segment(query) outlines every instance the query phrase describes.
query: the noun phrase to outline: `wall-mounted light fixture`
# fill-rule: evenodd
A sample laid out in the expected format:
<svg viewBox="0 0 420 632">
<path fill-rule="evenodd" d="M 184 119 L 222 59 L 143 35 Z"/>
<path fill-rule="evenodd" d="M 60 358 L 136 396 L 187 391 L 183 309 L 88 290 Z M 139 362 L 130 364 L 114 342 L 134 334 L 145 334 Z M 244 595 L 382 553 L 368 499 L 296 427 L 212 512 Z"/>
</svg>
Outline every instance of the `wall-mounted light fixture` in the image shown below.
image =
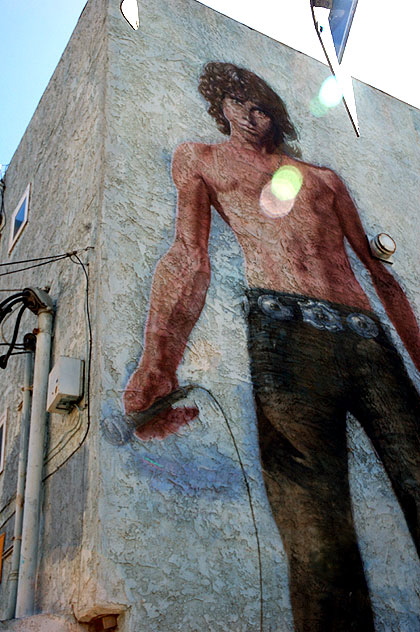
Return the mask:
<svg viewBox="0 0 420 632">
<path fill-rule="evenodd" d="M 396 252 L 396 243 L 392 237 L 388 234 L 383 232 L 378 234 L 369 241 L 371 252 L 374 257 L 388 263 L 393 263 L 392 255 Z"/>
<path fill-rule="evenodd" d="M 139 27 L 139 15 L 138 4 L 137 0 L 122 0 L 120 4 L 120 9 L 122 14 L 127 21 L 134 30 L 137 30 Z"/>
</svg>

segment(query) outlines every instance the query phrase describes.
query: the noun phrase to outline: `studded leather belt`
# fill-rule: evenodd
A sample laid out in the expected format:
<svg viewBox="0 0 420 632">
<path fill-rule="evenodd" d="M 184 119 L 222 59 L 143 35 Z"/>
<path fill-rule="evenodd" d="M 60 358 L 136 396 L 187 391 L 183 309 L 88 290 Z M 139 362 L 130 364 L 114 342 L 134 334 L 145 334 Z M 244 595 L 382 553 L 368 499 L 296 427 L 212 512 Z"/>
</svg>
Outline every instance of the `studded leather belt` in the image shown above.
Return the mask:
<svg viewBox="0 0 420 632">
<path fill-rule="evenodd" d="M 370 316 L 364 312 L 354 311 L 349 307 L 296 295 L 277 293 L 262 293 L 258 290 L 252 289 L 247 292 L 250 306 L 259 310 L 264 315 L 275 321 L 290 321 L 297 320 L 308 324 L 319 330 L 334 332 L 349 330 L 366 339 L 382 337 L 384 333 L 380 323 L 374 315 Z"/>
</svg>

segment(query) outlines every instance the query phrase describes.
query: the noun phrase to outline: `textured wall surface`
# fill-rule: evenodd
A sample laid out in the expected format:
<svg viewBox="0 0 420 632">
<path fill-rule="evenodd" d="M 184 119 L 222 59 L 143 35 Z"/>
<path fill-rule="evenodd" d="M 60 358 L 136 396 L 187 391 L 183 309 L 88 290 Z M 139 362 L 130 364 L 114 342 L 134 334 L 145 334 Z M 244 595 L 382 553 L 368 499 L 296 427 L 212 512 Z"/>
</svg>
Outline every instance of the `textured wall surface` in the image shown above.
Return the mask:
<svg viewBox="0 0 420 632">
<path fill-rule="evenodd" d="M 103 418 L 121 411 L 121 394 L 141 352 L 143 331 L 153 270 L 173 238 L 176 196 L 169 169 L 174 148 L 183 141 L 217 142 L 222 140 L 196 88 L 203 64 L 211 60 L 230 61 L 260 74 L 284 99 L 299 131 L 303 159 L 335 169 L 346 182 L 358 207 L 368 235 L 387 230 L 397 241 L 399 252 L 393 270 L 419 316 L 418 261 L 415 233 L 419 179 L 415 166 L 418 161 L 419 111 L 357 82 L 355 88 L 363 137 L 356 139 L 342 105 L 318 119 L 310 113 L 310 103 L 329 72 L 321 64 L 193 2 L 177 0 L 168 5 L 158 1 L 141 3 L 139 32 L 132 32 L 112 11 L 107 112 L 108 127 L 105 196 L 107 210 L 103 240 L 102 294 L 113 297 L 102 306 L 101 325 L 107 340 L 102 359 Z M 116 602 L 131 602 L 128 630 L 260 630 L 259 579 L 256 541 L 246 491 L 232 441 L 219 407 L 206 393 L 198 391 L 191 396 L 200 408 L 200 418 L 164 441 L 133 442 L 118 448 L 103 442 L 101 453 L 106 465 L 102 473 L 99 507 L 105 538 L 103 580 Z M 221 218 L 214 216 L 210 245 L 212 280 L 204 310 L 192 335 L 179 374 L 181 383 L 196 382 L 209 389 L 229 419 L 248 475 L 261 541 L 265 630 L 292 630 L 285 554 L 266 499 L 259 462 L 241 299 L 245 284 L 241 250 Z M 349 420 L 349 453 L 355 517 L 375 612 L 377 631 L 420 629 L 420 604 L 414 588 L 419 579 L 418 561 L 402 515 L 384 472 L 358 422 Z M 383 312 L 360 263 L 351 253 L 357 273 L 379 313 Z"/>
<path fill-rule="evenodd" d="M 105 67 L 106 63 L 105 2 L 89 2 L 6 173 L 5 209 L 7 220 L 0 242 L 2 263 L 11 265 L 0 270 L 14 273 L 0 278 L 0 287 L 11 292 L 2 292 L 2 299 L 12 294 L 12 290 L 31 286 L 48 287 L 55 306 L 52 353 L 52 365 L 61 354 L 86 360 L 88 356 L 88 335 L 85 309 L 86 285 L 82 267 L 68 258 L 51 264 L 15 273 L 19 269 L 32 264 L 16 265 L 17 261 L 60 254 L 78 250 L 81 261 L 90 262 L 92 290 L 97 269 L 94 250 L 82 250 L 94 244 L 100 223 L 103 171 Z M 45 485 L 41 523 L 40 549 L 41 556 L 36 609 L 45 612 L 69 612 L 71 600 L 77 598 L 81 543 L 84 523 L 89 455 L 88 441 L 78 450 L 88 423 L 86 400 L 82 400 L 80 413 L 75 409 L 68 415 L 51 414 L 48 419 L 45 475 L 51 474 Z M 20 422 L 24 361 L 22 355 L 10 358 L 7 369 L 2 371 L 1 392 L 2 409 L 7 409 L 8 418 L 5 471 L 0 476 L 0 522 L 7 533 L 6 548 L 12 544 Z M 32 184 L 28 223 L 12 253 L 8 255 L 8 246 L 11 214 L 28 184 Z M 11 556 L 4 561 L 3 579 L 0 585 L 0 619 L 5 616 Z M 38 325 L 36 317 L 27 311 L 21 324 L 19 340 Z M 14 322 L 13 316 L 4 324 L 3 333 L 6 340 L 10 340 Z M 94 529 L 95 522 L 90 519 L 88 530 Z M 65 460 L 74 452 L 74 456 L 64 465 Z"/>
<path fill-rule="evenodd" d="M 165 440 L 111 445 L 102 432 L 101 421 L 122 414 L 121 395 L 140 355 L 153 270 L 173 239 L 176 195 L 170 172 L 173 149 L 184 141 L 218 142 L 222 140 L 196 88 L 203 65 L 212 60 L 233 62 L 262 76 L 284 99 L 299 133 L 303 160 L 333 168 L 344 179 L 356 203 L 368 235 L 388 231 L 399 245 L 393 270 L 420 319 L 419 262 L 416 229 L 419 192 L 420 112 L 357 81 L 355 87 L 362 137 L 357 140 L 342 105 L 317 118 L 311 114 L 310 103 L 328 73 L 325 66 L 190 0 L 145 0 L 140 3 L 140 30 L 133 32 L 119 14 L 117 1 L 91 0 L 7 172 L 6 208 L 10 214 L 30 180 L 33 192 L 30 221 L 11 257 L 7 257 L 6 230 L 1 238 L 2 261 L 23 259 L 92 246 L 96 249 L 80 255 L 89 265 L 93 335 L 90 433 L 82 448 L 48 482 L 45 492 L 41 543 L 42 553 L 37 596 L 39 612 L 70 612 L 70 605 L 79 621 L 87 621 L 97 614 L 127 611 L 119 626 L 125 632 L 211 631 L 254 632 L 260 631 L 260 579 L 256 537 L 247 490 L 229 427 L 232 431 L 249 483 L 261 549 L 264 632 L 293 631 L 286 556 L 265 493 L 260 464 L 242 304 L 245 281 L 242 252 L 229 228 L 214 213 L 210 243 L 212 279 L 204 309 L 190 339 L 179 373 L 180 383 L 197 383 L 212 393 L 197 389 L 191 396 L 201 411 L 198 419 Z M 355 520 L 379 632 L 420 630 L 419 563 L 402 514 L 371 444 L 357 422 L 349 418 L 349 463 Z M 57 306 L 53 354 L 87 358 L 84 277 L 79 265 L 68 260 L 2 279 L 14 287 L 49 284 Z M 17 356 L 7 370 L 4 397 L 9 417 L 6 471 L 0 477 L 1 507 L 13 498 L 18 436 L 18 410 L 23 363 Z M 87 410 L 67 416 L 50 415 L 48 474 L 79 446 L 88 424 Z M 361 264 L 349 253 L 357 274 L 378 314 L 384 313 Z M 6 523 L 9 545 L 13 527 L 12 504 L 0 516 Z M 410 374 L 417 379 L 410 360 L 404 354 Z M 8 589 L 4 579 L 0 587 L 2 600 Z M 25 323 L 30 331 L 35 323 L 31 315 Z"/>
</svg>

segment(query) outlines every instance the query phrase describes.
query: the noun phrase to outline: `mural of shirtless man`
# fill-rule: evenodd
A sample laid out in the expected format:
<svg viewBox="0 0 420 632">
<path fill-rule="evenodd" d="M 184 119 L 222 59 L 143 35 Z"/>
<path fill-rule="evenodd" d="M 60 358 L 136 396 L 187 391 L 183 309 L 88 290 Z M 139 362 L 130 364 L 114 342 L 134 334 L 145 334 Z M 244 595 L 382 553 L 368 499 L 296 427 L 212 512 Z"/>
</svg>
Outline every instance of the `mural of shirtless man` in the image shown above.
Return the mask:
<svg viewBox="0 0 420 632">
<path fill-rule="evenodd" d="M 219 144 L 185 143 L 176 148 L 173 159 L 173 178 L 178 194 L 176 234 L 172 247 L 156 266 L 143 355 L 125 390 L 124 403 L 127 414 L 143 410 L 178 387 L 176 372 L 191 331 L 202 310 L 210 280 L 208 245 L 212 205 L 231 228 L 243 249 L 248 285 L 248 329 L 250 361 L 257 414 L 262 466 L 269 500 L 288 556 L 292 608 L 296 632 L 374 631 L 372 610 L 352 517 L 348 475 L 346 436 L 346 413 L 353 412 L 370 438 L 388 474 L 417 548 L 420 553 L 420 400 L 395 349 L 390 342 L 352 270 L 344 246 L 345 237 L 371 275 L 373 284 L 415 365 L 420 371 L 420 338 L 415 316 L 401 288 L 383 263 L 373 258 L 357 211 L 344 184 L 333 171 L 300 161 L 284 152 L 284 145 L 296 135 L 283 102 L 261 78 L 231 64 L 215 62 L 206 65 L 198 89 L 210 104 L 209 112 L 229 139 Z M 196 416 L 196 408 L 176 408 L 138 433 L 139 437 L 163 436 Z M 300 182 L 290 203 L 276 200 L 269 187 L 273 176 L 283 166 Z"/>
</svg>

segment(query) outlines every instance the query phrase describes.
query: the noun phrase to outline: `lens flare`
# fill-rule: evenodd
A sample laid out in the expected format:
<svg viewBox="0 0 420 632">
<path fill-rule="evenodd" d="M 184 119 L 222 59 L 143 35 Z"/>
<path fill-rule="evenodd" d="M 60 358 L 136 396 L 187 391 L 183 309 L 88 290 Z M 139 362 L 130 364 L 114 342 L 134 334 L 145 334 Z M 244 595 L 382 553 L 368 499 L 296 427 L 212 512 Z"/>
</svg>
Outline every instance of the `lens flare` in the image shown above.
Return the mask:
<svg viewBox="0 0 420 632">
<path fill-rule="evenodd" d="M 325 116 L 330 109 L 338 105 L 343 97 L 342 91 L 335 77 L 330 75 L 322 84 L 317 96 L 312 99 L 310 103 L 310 110 L 313 115 L 318 118 Z"/>
<path fill-rule="evenodd" d="M 279 168 L 273 175 L 271 183 L 271 191 L 279 200 L 284 201 L 294 199 L 299 192 L 302 185 L 303 179 L 302 175 L 299 169 L 291 165 L 287 165 Z"/>
<path fill-rule="evenodd" d="M 315 118 L 320 118 L 326 115 L 329 110 L 328 106 L 327 108 L 323 103 L 321 103 L 318 96 L 315 96 L 310 102 L 310 111 Z"/>
<path fill-rule="evenodd" d="M 279 168 L 274 174 L 270 182 L 263 188 L 260 198 L 260 206 L 262 210 L 267 216 L 276 218 L 285 216 L 292 210 L 295 199 L 301 188 L 303 181 L 303 177 L 299 169 L 291 165 L 286 165 Z"/>
<path fill-rule="evenodd" d="M 330 108 L 337 106 L 340 102 L 343 96 L 343 94 L 335 77 L 330 75 L 322 84 L 319 93 L 319 99 L 321 103 Z"/>
</svg>

